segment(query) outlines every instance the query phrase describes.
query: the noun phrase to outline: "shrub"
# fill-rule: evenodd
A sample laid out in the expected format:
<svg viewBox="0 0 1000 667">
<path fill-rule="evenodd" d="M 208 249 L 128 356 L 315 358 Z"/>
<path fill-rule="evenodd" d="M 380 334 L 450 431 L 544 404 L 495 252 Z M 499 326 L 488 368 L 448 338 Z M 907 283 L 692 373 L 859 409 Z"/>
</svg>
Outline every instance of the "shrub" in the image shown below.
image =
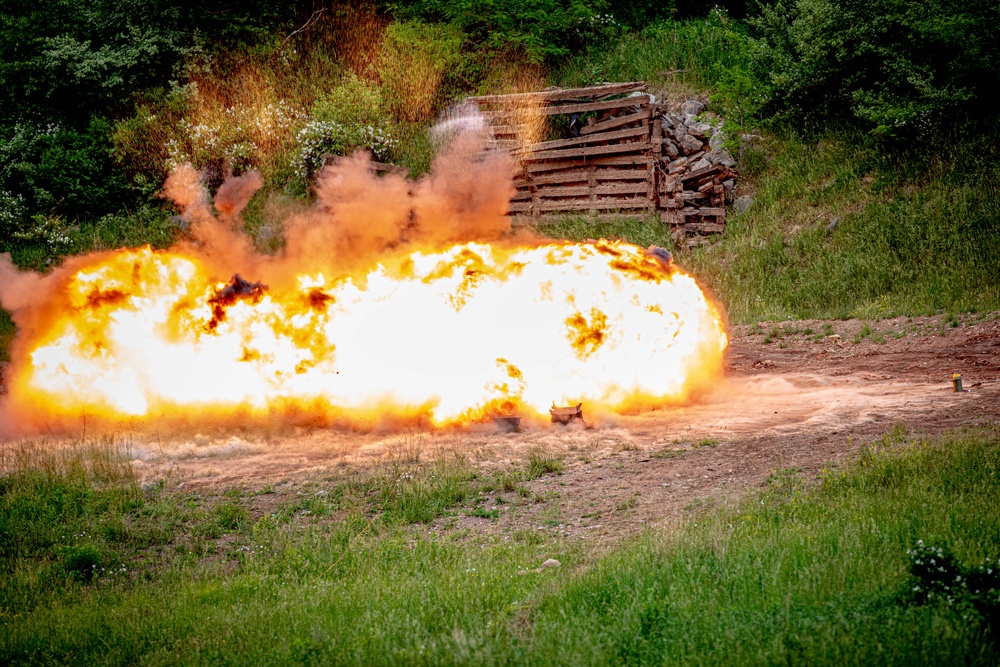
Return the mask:
<svg viewBox="0 0 1000 667">
<path fill-rule="evenodd" d="M 21 122 L 10 129 L 6 136 L 0 137 L 0 191 L 4 192 L 2 205 L 8 213 L 3 217 L 18 216 L 17 210 L 22 204 L 25 213 L 61 214 L 73 218 L 102 213 L 129 200 L 126 184 L 115 169 L 111 158 L 110 124 L 95 115 L 83 129 L 52 123 L 41 125 Z"/>
<path fill-rule="evenodd" d="M 331 121 L 311 120 L 297 135 L 298 150 L 292 162 L 295 176 L 303 181 L 309 181 L 322 166 L 324 154 L 345 155 L 357 149 L 370 150 L 376 160 L 388 160 L 397 142 L 386 131 L 370 126 L 347 126 Z"/>
<path fill-rule="evenodd" d="M 374 83 L 361 78 L 350 71 L 339 84 L 327 92 L 320 92 L 312 108 L 313 119 L 320 121 L 331 121 L 346 125 L 368 125 L 383 128 L 389 121 L 384 109 L 385 105 L 380 88 Z"/>
<path fill-rule="evenodd" d="M 519 50 L 532 62 L 552 62 L 586 46 L 603 40 L 619 33 L 619 24 L 609 12 L 606 0 L 404 0 L 387 4 L 395 15 L 409 19 L 444 20 L 461 29 L 474 47 L 484 51 L 500 51 Z"/>
<path fill-rule="evenodd" d="M 915 604 L 926 604 L 939 603 L 973 610 L 984 627 L 994 633 L 1000 630 L 1000 559 L 987 558 L 975 567 L 966 567 L 948 550 L 927 545 L 921 539 L 907 552 L 912 585 L 903 598 Z M 1000 641 L 1000 637 L 994 636 L 995 641 Z"/>
<path fill-rule="evenodd" d="M 765 5 L 752 23 L 763 48 L 759 54 L 763 73 L 775 91 L 765 115 L 773 113 L 804 128 L 817 128 L 834 121 L 855 123 L 880 136 L 905 137 L 930 133 L 959 120 L 988 121 L 997 117 L 997 107 L 989 102 L 1000 79 L 1000 6 L 990 0 L 978 0 L 957 4 L 938 0 L 916 3 L 902 3 L 885 0 L 781 0 Z"/>
</svg>

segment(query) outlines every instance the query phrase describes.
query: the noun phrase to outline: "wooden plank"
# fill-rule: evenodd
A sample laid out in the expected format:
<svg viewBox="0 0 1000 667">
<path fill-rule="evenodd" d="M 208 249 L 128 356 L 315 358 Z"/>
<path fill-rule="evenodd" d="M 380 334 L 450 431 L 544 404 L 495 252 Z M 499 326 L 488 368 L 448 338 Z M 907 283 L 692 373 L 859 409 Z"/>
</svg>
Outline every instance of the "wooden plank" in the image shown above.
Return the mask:
<svg viewBox="0 0 1000 667">
<path fill-rule="evenodd" d="M 522 179 L 515 179 L 515 187 L 526 187 L 530 185 L 559 184 L 589 181 L 591 172 L 588 170 L 573 170 L 575 171 L 556 172 Z M 597 168 L 593 173 L 597 181 L 605 181 L 647 180 L 649 173 L 648 169 L 633 169 Z"/>
<path fill-rule="evenodd" d="M 725 169 L 722 165 L 714 164 L 694 171 L 682 176 L 678 179 L 683 183 L 698 180 L 704 177 L 713 175 L 717 173 L 721 173 Z"/>
<path fill-rule="evenodd" d="M 509 215 L 512 226 L 544 224 L 550 224 L 563 221 L 568 217 L 577 218 L 583 218 L 588 221 L 609 221 L 627 219 L 651 221 L 651 214 L 638 210 L 615 213 L 602 212 L 598 213 L 581 212 L 547 213 L 536 215 Z"/>
<path fill-rule="evenodd" d="M 553 186 L 538 188 L 539 197 L 569 197 L 574 196 L 605 195 L 625 194 L 646 193 L 648 187 L 646 182 L 626 184 L 616 183 L 618 184 L 567 186 Z"/>
<path fill-rule="evenodd" d="M 530 145 L 513 154 L 518 156 L 552 149 L 584 145 L 599 141 L 606 141 L 645 136 L 649 133 L 648 127 L 638 127 L 591 136 L 542 142 Z"/>
<path fill-rule="evenodd" d="M 587 135 L 600 132 L 629 124 L 635 122 L 647 120 L 651 119 L 651 112 L 648 108 L 636 113 L 611 119 L 582 127 L 580 130 L 581 135 Z"/>
<path fill-rule="evenodd" d="M 684 191 L 673 193 L 673 197 L 678 200 L 687 201 L 699 199 L 707 199 L 708 195 L 700 192 Z"/>
<path fill-rule="evenodd" d="M 523 168 L 530 173 L 573 169 L 586 166 L 610 166 L 633 165 L 644 165 L 649 169 L 653 157 L 645 155 L 628 155 L 624 156 L 609 156 L 544 162 L 528 163 Z"/>
<path fill-rule="evenodd" d="M 722 233 L 725 229 L 725 225 L 718 223 L 700 222 L 702 223 L 685 223 L 682 228 L 686 232 L 717 233 Z"/>
<path fill-rule="evenodd" d="M 540 204 L 524 203 L 513 203 L 508 207 L 508 212 L 540 212 L 573 211 L 596 209 L 608 210 L 627 209 L 652 209 L 652 202 L 644 198 L 633 198 L 631 199 L 607 199 L 594 201 L 584 200 L 557 202 L 548 202 Z"/>
<path fill-rule="evenodd" d="M 593 111 L 613 109 L 631 106 L 641 106 L 649 103 L 650 99 L 648 95 L 639 96 L 610 100 L 572 104 L 550 106 L 541 108 L 536 111 L 543 115 L 549 115 L 583 113 Z"/>
<path fill-rule="evenodd" d="M 646 95 L 633 97 L 601 101 L 549 106 L 540 106 L 536 108 L 520 108 L 516 110 L 520 114 L 528 113 L 540 116 L 581 113 L 592 111 L 607 110 L 633 106 L 642 106 L 648 104 L 650 97 Z M 499 113 L 487 114 L 486 115 L 495 119 L 505 117 Z"/>
<path fill-rule="evenodd" d="M 643 91 L 647 90 L 647 83 L 639 81 L 633 82 L 614 83 L 585 87 L 500 95 L 489 95 L 470 97 L 466 98 L 467 101 L 490 104 L 525 101 L 546 101 L 550 102 L 578 98 L 594 98 L 617 94 L 624 94 Z"/>
<path fill-rule="evenodd" d="M 686 208 L 676 212 L 678 213 L 676 214 L 687 217 L 702 216 L 704 217 L 725 215 L 725 208 L 705 207 L 693 207 L 691 208 Z"/>
<path fill-rule="evenodd" d="M 589 156 L 599 156 L 622 153 L 648 151 L 651 145 L 647 142 L 639 142 L 601 146 L 594 146 L 546 151 L 537 153 L 524 154 L 516 156 L 523 161 L 549 160 Z"/>
</svg>

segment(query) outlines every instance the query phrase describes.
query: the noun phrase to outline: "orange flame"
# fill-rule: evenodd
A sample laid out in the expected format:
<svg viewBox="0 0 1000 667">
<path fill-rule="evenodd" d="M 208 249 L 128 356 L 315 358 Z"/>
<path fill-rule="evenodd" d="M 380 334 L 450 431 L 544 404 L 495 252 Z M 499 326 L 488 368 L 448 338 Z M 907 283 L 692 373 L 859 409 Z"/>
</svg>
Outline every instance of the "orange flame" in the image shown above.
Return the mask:
<svg viewBox="0 0 1000 667">
<path fill-rule="evenodd" d="M 13 374 L 9 392 L 17 403 L 42 406 L 48 415 L 155 416 L 177 410 L 246 410 L 257 415 L 288 403 L 362 413 L 385 409 L 404 415 L 424 414 L 433 425 L 465 423 L 511 410 L 543 415 L 552 402 L 622 410 L 638 404 L 682 400 L 694 377 L 712 375 L 727 343 L 716 312 L 689 275 L 663 269 L 639 248 L 616 241 L 511 248 L 479 243 L 460 244 L 442 252 L 414 252 L 393 271 L 380 264 L 361 279 L 328 280 L 322 273 L 299 276 L 296 288 L 281 292 L 257 289 L 247 296 L 219 299 L 228 285 L 212 278 L 197 258 L 145 248 L 96 257 L 76 271 L 63 287 L 63 314 L 36 333 L 29 352 Z"/>
<path fill-rule="evenodd" d="M 83 415 L 111 421 L 185 414 L 199 420 L 233 414 L 241 419 L 303 414 L 327 423 L 365 424 L 388 417 L 437 427 L 473 423 L 501 415 L 541 416 L 553 405 L 584 403 L 588 412 L 630 410 L 684 400 L 695 386 L 716 376 L 727 340 L 717 311 L 690 276 L 634 245 L 605 240 L 576 243 L 520 238 L 449 245 L 428 231 L 425 244 L 395 244 L 383 225 L 377 230 L 383 250 L 379 260 L 346 276 L 335 271 L 337 260 L 319 261 L 324 248 L 314 248 L 309 260 L 292 262 L 303 270 L 289 277 L 289 257 L 275 265 L 251 253 L 244 242 L 232 242 L 234 261 L 247 262 L 252 282 L 230 277 L 230 265 L 189 245 L 165 252 L 144 248 L 74 258 L 50 277 L 21 273 L 0 262 L 0 282 L 27 284 L 0 291 L 20 327 L 8 380 L 7 419 L 22 425 L 71 425 Z M 189 197 L 195 225 L 212 225 L 205 200 Z M 227 236 L 214 228 L 203 243 L 224 247 Z M 418 184 L 412 196 L 425 203 L 432 181 Z M 296 258 L 304 251 L 290 239 L 288 252 Z M 447 215 L 447 207 L 423 204 L 437 214 Z M 306 238 L 319 238 L 314 224 Z"/>
</svg>

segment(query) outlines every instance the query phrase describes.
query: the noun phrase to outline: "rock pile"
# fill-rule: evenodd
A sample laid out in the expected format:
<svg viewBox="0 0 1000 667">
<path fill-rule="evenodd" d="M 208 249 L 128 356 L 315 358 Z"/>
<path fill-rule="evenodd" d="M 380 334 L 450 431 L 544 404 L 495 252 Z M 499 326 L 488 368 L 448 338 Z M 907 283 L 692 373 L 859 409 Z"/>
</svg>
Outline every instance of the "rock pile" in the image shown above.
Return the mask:
<svg viewBox="0 0 1000 667">
<path fill-rule="evenodd" d="M 697 100 L 687 100 L 675 111 L 660 105 L 654 105 L 652 134 L 653 152 L 658 155 L 662 173 L 658 181 L 659 207 L 662 220 L 670 224 L 675 243 L 690 246 L 705 242 L 707 235 L 723 231 L 725 223 L 725 205 L 733 201 L 736 185 L 735 160 L 724 146 L 725 137 L 721 130 L 721 118 L 707 123 L 704 118 L 705 105 Z"/>
</svg>

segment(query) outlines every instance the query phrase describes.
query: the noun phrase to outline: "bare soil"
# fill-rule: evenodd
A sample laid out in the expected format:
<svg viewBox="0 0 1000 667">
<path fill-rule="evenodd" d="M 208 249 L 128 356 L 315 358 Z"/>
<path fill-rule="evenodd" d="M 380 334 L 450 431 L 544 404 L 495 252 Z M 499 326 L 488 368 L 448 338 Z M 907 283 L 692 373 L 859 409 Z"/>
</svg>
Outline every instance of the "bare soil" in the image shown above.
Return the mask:
<svg viewBox="0 0 1000 667">
<path fill-rule="evenodd" d="M 724 379 L 697 403 L 629 416 L 603 417 L 586 427 L 529 426 L 521 433 L 502 433 L 492 426 L 460 432 L 370 433 L 318 430 L 275 435 L 221 432 L 173 440 L 149 433 L 132 435 L 136 469 L 144 479 L 214 494 L 233 486 L 253 491 L 268 487 L 275 492 L 253 497 L 254 511 L 264 512 L 284 494 L 315 490 L 346 474 L 392 462 L 426 462 L 443 452 L 464 451 L 484 473 L 523 468 L 531 452 L 541 452 L 562 461 L 562 470 L 525 483 L 526 490 L 491 493 L 480 508 L 495 517 L 472 516 L 471 507 L 455 511 L 426 528 L 432 532 L 460 530 L 471 536 L 488 532 L 509 537 L 526 529 L 575 539 L 615 540 L 709 506 L 734 502 L 781 469 L 812 476 L 853 456 L 859 448 L 903 427 L 912 434 L 930 434 L 964 425 L 1000 422 L 1000 318 L 989 316 L 903 318 L 877 321 L 801 321 L 740 327 L 732 331 Z M 954 392 L 951 373 L 960 372 L 966 392 Z"/>
</svg>

